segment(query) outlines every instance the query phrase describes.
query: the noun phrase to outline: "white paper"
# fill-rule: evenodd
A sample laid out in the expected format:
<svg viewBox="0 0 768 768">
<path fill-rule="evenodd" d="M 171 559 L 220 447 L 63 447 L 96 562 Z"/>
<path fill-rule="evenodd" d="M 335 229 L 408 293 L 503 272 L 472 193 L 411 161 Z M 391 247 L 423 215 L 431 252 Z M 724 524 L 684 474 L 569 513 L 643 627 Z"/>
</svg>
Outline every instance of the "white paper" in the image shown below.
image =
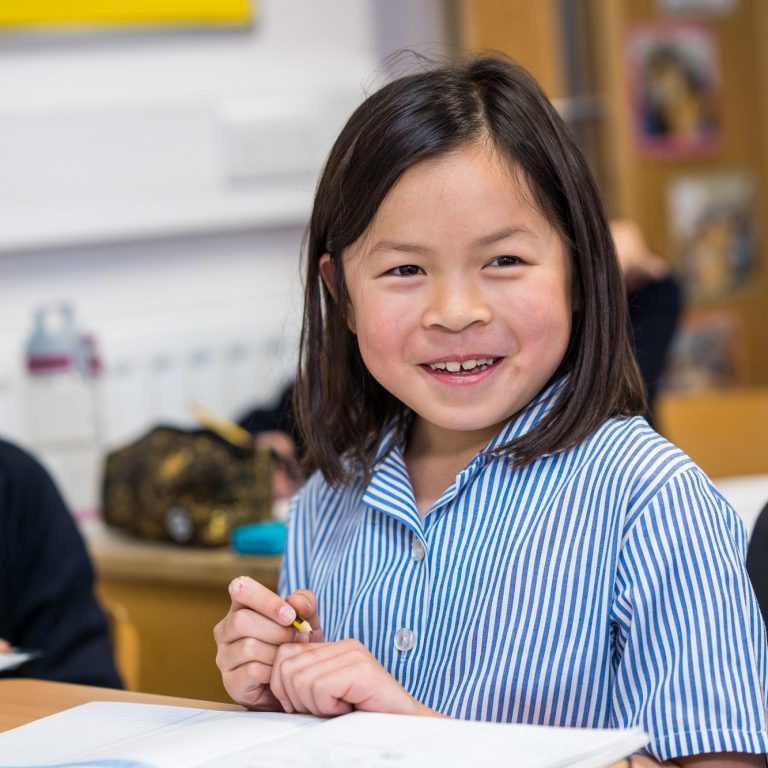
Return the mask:
<svg viewBox="0 0 768 768">
<path fill-rule="evenodd" d="M 68 768 L 185 768 L 291 768 L 309 766 L 316 768 L 455 768 L 485 764 L 523 768 L 601 768 L 642 747 L 648 738 L 638 730 L 594 730 L 499 724 L 355 712 L 335 719 L 269 713 L 231 712 L 137 704 L 96 702 L 76 707 L 0 735 L 0 766 L 49 768 L 65 763 Z"/>
<path fill-rule="evenodd" d="M 356 712 L 330 721 L 297 739 L 281 739 L 206 763 L 204 768 L 292 768 L 308 766 L 315 768 L 441 768 L 463 768 L 485 765 L 521 768 L 597 768 L 608 765 L 642 747 L 648 739 L 640 730 L 609 730 L 577 729 L 491 723 Z"/>
<path fill-rule="evenodd" d="M 87 762 L 93 768 L 100 766 L 119 766 L 123 768 L 179 768 L 197 766 L 211 759 L 282 736 L 295 734 L 303 728 L 324 721 L 316 718 L 272 713 L 228 712 L 193 708 L 111 702 L 90 702 L 0 734 L 0 766 L 36 766 L 40 768 L 66 763 L 68 768 Z M 114 761 L 130 761 L 125 765 Z"/>
<path fill-rule="evenodd" d="M 9 652 L 0 653 L 0 672 L 15 669 L 31 659 L 39 657 L 39 652 L 21 650 L 23 649 L 12 648 Z"/>
</svg>

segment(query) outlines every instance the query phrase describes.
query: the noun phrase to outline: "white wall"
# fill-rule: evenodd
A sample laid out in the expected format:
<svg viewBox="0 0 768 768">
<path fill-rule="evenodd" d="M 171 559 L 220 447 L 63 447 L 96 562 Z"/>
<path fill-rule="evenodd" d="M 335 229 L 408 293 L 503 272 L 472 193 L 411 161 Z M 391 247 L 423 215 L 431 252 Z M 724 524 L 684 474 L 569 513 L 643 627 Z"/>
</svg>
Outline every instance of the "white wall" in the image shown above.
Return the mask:
<svg viewBox="0 0 768 768">
<path fill-rule="evenodd" d="M 211 405 L 233 415 L 247 403 L 270 397 L 292 369 L 299 314 L 298 253 L 317 171 L 335 133 L 364 93 L 384 80 L 387 68 L 379 63 L 391 50 L 405 46 L 438 51 L 442 34 L 442 3 L 364 0 L 259 0 L 256 25 L 248 31 L 182 31 L 16 36 L 0 40 L 0 431 L 25 441 L 22 352 L 35 306 L 62 298 L 74 304 L 82 326 L 97 333 L 115 391 L 123 392 L 122 406 L 112 405 L 110 436 L 114 441 L 158 417 L 182 417 L 185 397 L 202 378 Z M 156 373 L 171 370 L 176 378 L 162 405 Z M 179 393 L 173 405 L 167 404 L 174 388 Z"/>
<path fill-rule="evenodd" d="M 0 249 L 9 250 L 116 239 L 147 234 L 170 235 L 253 224 L 292 223 L 304 220 L 316 172 L 344 117 L 359 100 L 362 79 L 376 67 L 369 4 L 350 0 L 336 0 L 331 4 L 301 2 L 260 4 L 261 14 L 254 29 L 106 37 L 23 38 L 6 50 L 0 77 L 0 116 L 3 132 L 0 148 L 0 204 L 5 215 L 0 218 Z"/>
</svg>

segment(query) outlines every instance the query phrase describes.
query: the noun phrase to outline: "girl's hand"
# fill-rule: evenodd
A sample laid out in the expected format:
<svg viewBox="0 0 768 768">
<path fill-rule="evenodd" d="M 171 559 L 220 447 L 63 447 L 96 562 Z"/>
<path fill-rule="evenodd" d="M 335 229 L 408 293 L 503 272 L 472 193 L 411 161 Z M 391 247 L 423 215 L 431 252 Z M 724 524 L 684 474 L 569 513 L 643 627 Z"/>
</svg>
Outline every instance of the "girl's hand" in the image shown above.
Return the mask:
<svg viewBox="0 0 768 768">
<path fill-rule="evenodd" d="M 214 627 L 214 635 L 217 645 L 216 663 L 221 672 L 225 689 L 234 701 L 251 709 L 280 710 L 280 704 L 268 688 L 278 647 L 286 643 L 307 643 L 309 638 L 290 626 L 297 614 L 308 621 L 313 629 L 312 642 L 322 641 L 322 632 L 316 612 L 316 597 L 309 590 L 299 590 L 285 600 L 253 579 L 243 576 L 233 580 L 229 587 L 232 604 L 225 618 Z"/>
<path fill-rule="evenodd" d="M 337 642 L 307 645 L 290 644 L 281 646 L 277 651 L 270 684 L 272 693 L 286 712 L 310 713 L 318 716 L 340 715 L 356 709 L 365 711 L 417 715 L 436 715 L 436 713 L 416 701 L 378 662 L 360 642 L 349 639 Z"/>
<path fill-rule="evenodd" d="M 294 495 L 301 483 L 301 472 L 296 457 L 296 449 L 294 441 L 286 432 L 276 430 L 258 433 L 255 438 L 256 445 L 271 450 L 273 459 L 271 480 L 273 501 L 285 501 Z"/>
<path fill-rule="evenodd" d="M 0 638 L 0 654 L 10 652 L 11 648 L 11 646 L 7 641 L 2 638 Z"/>
</svg>

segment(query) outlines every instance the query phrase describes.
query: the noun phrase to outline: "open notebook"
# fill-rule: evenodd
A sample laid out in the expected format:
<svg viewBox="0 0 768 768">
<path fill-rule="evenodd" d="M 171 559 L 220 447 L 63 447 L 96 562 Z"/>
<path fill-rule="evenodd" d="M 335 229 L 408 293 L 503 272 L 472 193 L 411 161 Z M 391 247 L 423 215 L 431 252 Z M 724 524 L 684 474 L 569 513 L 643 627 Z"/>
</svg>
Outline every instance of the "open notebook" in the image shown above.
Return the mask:
<svg viewBox="0 0 768 768">
<path fill-rule="evenodd" d="M 308 766 L 327 768 L 455 768 L 485 764 L 521 768 L 599 768 L 641 748 L 648 739 L 640 730 L 592 730 L 484 723 L 356 712 L 333 719 L 271 713 L 231 712 L 127 703 L 91 702 L 0 734 L 0 767 L 135 768 L 189 768 L 201 766 L 221 768 L 294 768 Z"/>
</svg>

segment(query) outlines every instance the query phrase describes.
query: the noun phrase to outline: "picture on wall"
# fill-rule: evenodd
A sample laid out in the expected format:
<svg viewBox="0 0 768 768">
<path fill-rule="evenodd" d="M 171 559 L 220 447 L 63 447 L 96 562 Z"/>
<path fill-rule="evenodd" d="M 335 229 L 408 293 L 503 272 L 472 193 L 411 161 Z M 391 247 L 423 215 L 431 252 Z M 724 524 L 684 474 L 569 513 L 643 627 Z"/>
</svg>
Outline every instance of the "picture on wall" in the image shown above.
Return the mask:
<svg viewBox="0 0 768 768">
<path fill-rule="evenodd" d="M 668 200 L 670 231 L 684 280 L 687 297 L 692 302 L 706 302 L 730 296 L 746 287 L 756 271 L 758 255 L 755 216 L 755 181 L 751 174 L 736 172 L 683 177 L 670 186 Z"/>
<path fill-rule="evenodd" d="M 700 24 L 667 23 L 639 25 L 630 29 L 626 50 L 633 128 L 638 151 L 647 156 L 670 159 L 710 153 L 718 146 L 720 135 L 720 75 L 719 56 L 715 36 L 711 28 Z"/>
<path fill-rule="evenodd" d="M 692 392 L 715 388 L 744 385 L 747 379 L 746 356 L 742 327 L 739 317 L 734 313 L 722 310 L 688 316 L 676 335 L 672 345 L 661 385 L 662 390 L 670 392 Z"/>
</svg>

